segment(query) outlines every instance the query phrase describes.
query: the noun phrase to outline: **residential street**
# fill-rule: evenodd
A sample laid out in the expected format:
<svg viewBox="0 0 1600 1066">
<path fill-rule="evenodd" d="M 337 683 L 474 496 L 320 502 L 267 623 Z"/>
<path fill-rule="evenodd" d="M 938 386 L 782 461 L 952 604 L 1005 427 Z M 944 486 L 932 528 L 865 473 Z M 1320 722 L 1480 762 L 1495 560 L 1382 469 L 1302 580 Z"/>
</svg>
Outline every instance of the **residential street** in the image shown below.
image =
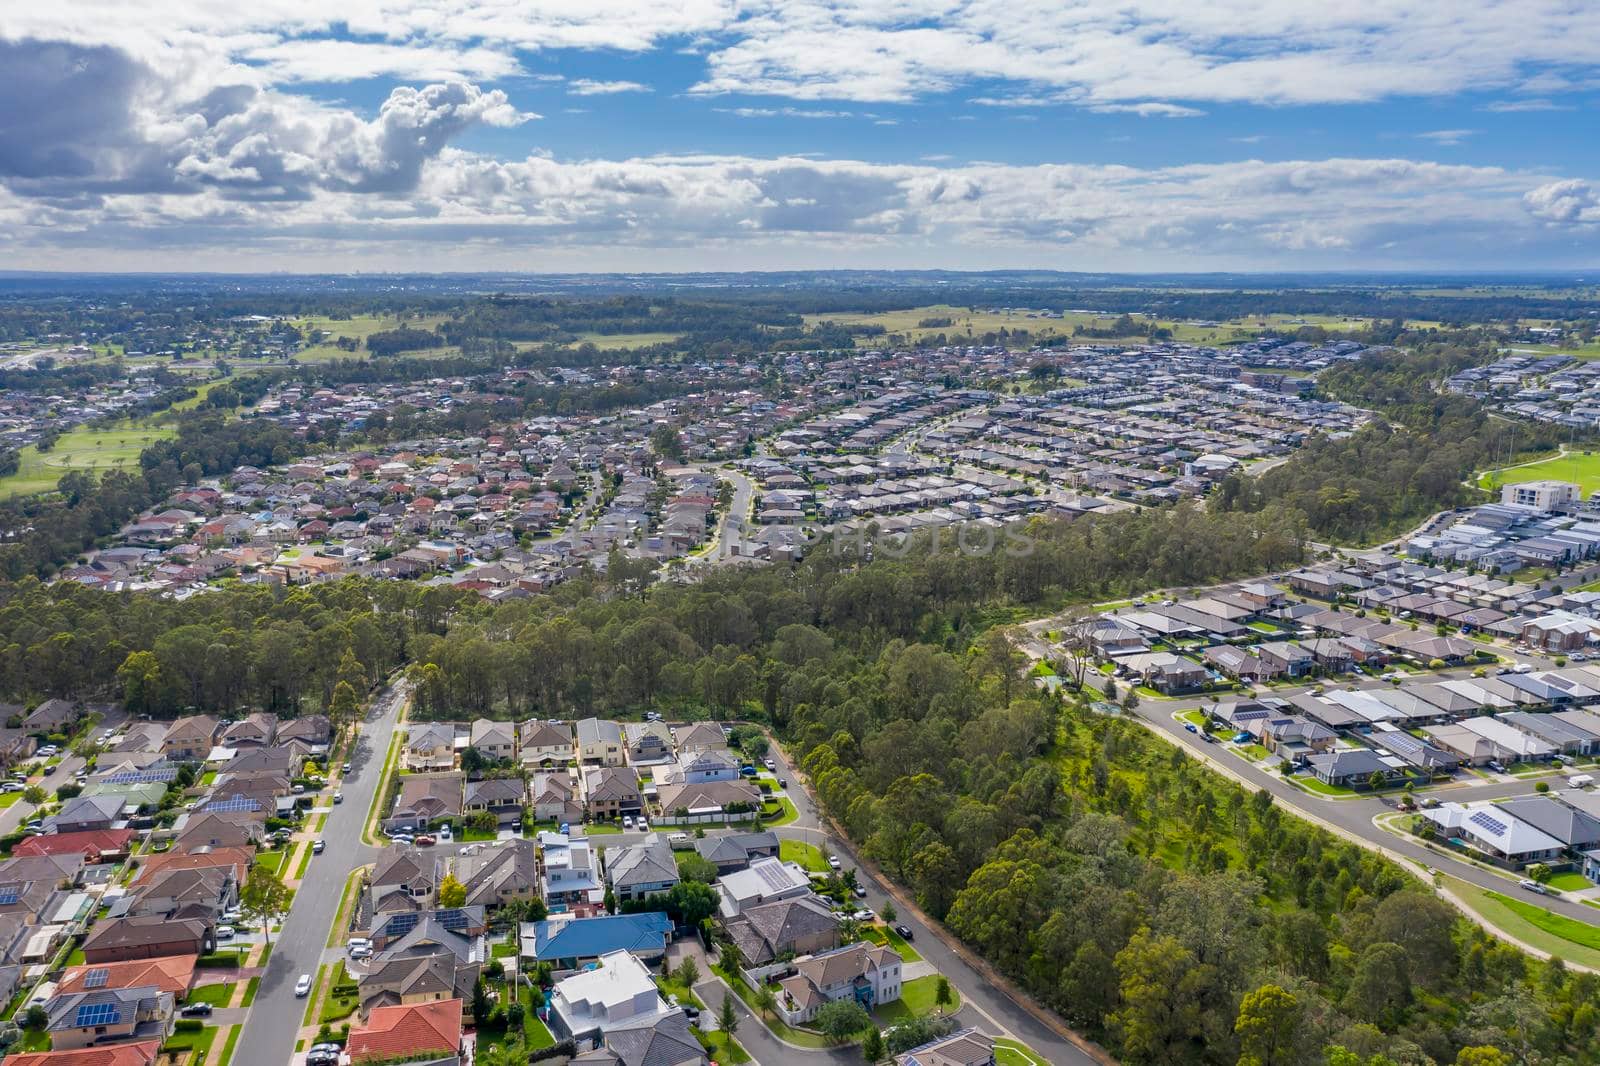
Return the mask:
<svg viewBox="0 0 1600 1066">
<path fill-rule="evenodd" d="M 233 1060 L 235 1066 L 281 1066 L 296 1060 L 295 1045 L 308 1000 L 295 997 L 293 987 L 300 974 L 316 975 L 349 872 L 375 858 L 378 849 L 361 843 L 361 832 L 382 773 L 383 762 L 405 697 L 404 682 L 394 682 L 380 691 L 362 727 L 356 747 L 349 759 L 353 770 L 341 783 L 345 801 L 331 809 L 322 834 L 327 851 L 311 860 L 291 911 L 275 943 Z"/>
</svg>

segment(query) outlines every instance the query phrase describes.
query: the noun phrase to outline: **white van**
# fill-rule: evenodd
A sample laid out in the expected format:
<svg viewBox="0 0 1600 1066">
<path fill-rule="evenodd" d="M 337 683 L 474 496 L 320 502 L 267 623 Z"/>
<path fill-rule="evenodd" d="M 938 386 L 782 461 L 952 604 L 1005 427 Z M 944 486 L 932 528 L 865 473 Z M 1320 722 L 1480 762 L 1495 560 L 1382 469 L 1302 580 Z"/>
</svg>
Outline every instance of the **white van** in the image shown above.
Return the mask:
<svg viewBox="0 0 1600 1066">
<path fill-rule="evenodd" d="M 1579 789 L 1586 788 L 1594 784 L 1594 779 L 1592 775 L 1584 774 L 1579 774 L 1569 777 L 1567 783 L 1570 788 Z"/>
</svg>

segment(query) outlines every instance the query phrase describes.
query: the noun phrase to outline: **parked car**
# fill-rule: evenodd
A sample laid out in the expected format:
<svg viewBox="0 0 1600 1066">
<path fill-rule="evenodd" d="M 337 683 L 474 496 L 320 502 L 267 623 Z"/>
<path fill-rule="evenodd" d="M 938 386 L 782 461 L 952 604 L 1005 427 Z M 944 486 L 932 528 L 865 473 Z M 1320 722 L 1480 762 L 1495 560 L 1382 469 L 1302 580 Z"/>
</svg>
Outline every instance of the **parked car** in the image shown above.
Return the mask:
<svg viewBox="0 0 1600 1066">
<path fill-rule="evenodd" d="M 352 960 L 363 960 L 372 957 L 373 949 L 369 946 L 357 946 L 350 948 L 349 953 Z"/>
<path fill-rule="evenodd" d="M 855 921 L 864 923 L 876 921 L 876 914 L 870 909 L 863 908 L 856 911 L 851 915 Z"/>
<path fill-rule="evenodd" d="M 0 793 L 11 793 L 22 792 L 26 790 L 26 786 L 17 781 L 9 781 L 0 787 Z"/>
<path fill-rule="evenodd" d="M 352 765 L 348 762 L 344 762 L 340 771 L 344 774 L 349 774 L 352 770 Z"/>
<path fill-rule="evenodd" d="M 308 972 L 299 976 L 294 987 L 294 993 L 296 997 L 301 998 L 308 996 L 312 985 L 312 977 Z"/>
<path fill-rule="evenodd" d="M 857 898 L 864 899 L 866 898 L 868 894 L 865 886 L 857 884 L 853 889 L 853 893 Z"/>
<path fill-rule="evenodd" d="M 778 781 L 778 785 L 780 789 L 787 789 L 787 784 L 786 780 L 780 778 Z"/>
<path fill-rule="evenodd" d="M 775 771 L 776 767 L 775 760 L 769 757 L 764 760 L 765 767 L 770 771 Z"/>
<path fill-rule="evenodd" d="M 213 1012 L 212 1004 L 204 1002 L 186 1004 L 179 1013 L 185 1017 L 209 1017 Z"/>
<path fill-rule="evenodd" d="M 453 829 L 451 825 L 447 823 L 441 827 L 437 834 L 438 840 L 448 843 L 453 841 Z"/>
<path fill-rule="evenodd" d="M 1548 887 L 1535 881 L 1527 879 L 1523 879 L 1518 882 L 1519 887 L 1536 894 L 1545 895 L 1549 895 L 1550 891 Z"/>
<path fill-rule="evenodd" d="M 333 803 L 337 805 L 342 803 L 343 800 L 342 791 L 336 791 L 333 796 Z"/>
<path fill-rule="evenodd" d="M 636 830 L 640 832 L 650 832 L 650 827 L 648 823 L 645 819 L 641 818 L 636 824 Z M 520 823 L 516 828 L 520 833 Z"/>
<path fill-rule="evenodd" d="M 628 829 L 632 829 L 634 822 L 632 815 L 625 815 L 622 819 L 623 828 Z"/>
<path fill-rule="evenodd" d="M 313 854 L 321 854 L 325 849 L 325 841 L 319 838 L 313 841 L 311 849 Z"/>
<path fill-rule="evenodd" d="M 830 856 L 828 860 L 829 866 L 836 871 L 841 869 L 841 863 L 837 856 Z"/>
<path fill-rule="evenodd" d="M 739 772 L 743 777 L 753 778 L 759 775 L 759 770 L 753 765 L 740 766 Z"/>
<path fill-rule="evenodd" d="M 914 940 L 914 935 L 912 930 L 904 924 L 893 926 L 895 932 L 903 939 L 909 942 Z"/>
<path fill-rule="evenodd" d="M 438 842 L 434 836 L 428 834 L 424 834 L 415 838 L 415 844 L 419 847 L 432 847 Z"/>
<path fill-rule="evenodd" d="M 1197 734 L 1199 731 L 1197 727 L 1194 723 L 1185 723 L 1184 728 L 1187 732 Z"/>
<path fill-rule="evenodd" d="M 391 835 L 392 842 L 399 844 L 411 844 L 415 843 L 416 838 L 408 833 L 399 833 Z"/>
<path fill-rule="evenodd" d="M 235 930 L 232 926 L 226 925 L 219 925 L 215 931 L 215 938 L 218 942 L 233 939 L 236 934 Z"/>
</svg>

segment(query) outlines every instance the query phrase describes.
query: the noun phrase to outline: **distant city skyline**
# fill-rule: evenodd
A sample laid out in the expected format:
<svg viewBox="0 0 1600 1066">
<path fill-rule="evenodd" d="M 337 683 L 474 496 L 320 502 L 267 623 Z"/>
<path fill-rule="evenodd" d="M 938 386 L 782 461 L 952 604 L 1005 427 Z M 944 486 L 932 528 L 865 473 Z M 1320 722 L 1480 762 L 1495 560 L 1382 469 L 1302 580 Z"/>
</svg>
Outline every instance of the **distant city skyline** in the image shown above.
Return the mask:
<svg viewBox="0 0 1600 1066">
<path fill-rule="evenodd" d="M 1160 0 L 953 0 L 933 5 L 884 0 L 588 0 L 376 0 L 336 6 L 289 0 L 225 6 L 184 0 L 10 4 L 0 27 L 0 236 L 8 269 L 271 271 L 636 271 L 870 268 L 1043 268 L 1080 271 L 1557 270 L 1600 266 L 1600 53 L 1600 12 L 1561 0 L 1361 6 L 1251 0 L 1177 6 Z"/>
</svg>

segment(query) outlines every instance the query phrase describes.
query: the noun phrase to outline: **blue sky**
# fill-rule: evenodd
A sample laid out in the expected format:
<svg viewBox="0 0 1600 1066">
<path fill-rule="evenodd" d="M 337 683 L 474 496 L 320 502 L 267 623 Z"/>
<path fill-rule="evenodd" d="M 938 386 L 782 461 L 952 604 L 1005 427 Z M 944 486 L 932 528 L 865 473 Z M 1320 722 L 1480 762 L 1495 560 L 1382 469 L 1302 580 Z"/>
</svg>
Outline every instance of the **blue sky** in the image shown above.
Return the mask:
<svg viewBox="0 0 1600 1066">
<path fill-rule="evenodd" d="M 1450 4 L 1237 0 L 797 0 L 367 0 L 345 5 L 279 0 L 229 6 L 180 0 L 70 0 L 0 13 L 0 207 L 0 234 L 18 267 L 61 269 L 772 269 L 841 266 L 1176 270 L 1600 268 L 1600 52 L 1600 10 L 1571 0 L 1455 0 Z"/>
</svg>

